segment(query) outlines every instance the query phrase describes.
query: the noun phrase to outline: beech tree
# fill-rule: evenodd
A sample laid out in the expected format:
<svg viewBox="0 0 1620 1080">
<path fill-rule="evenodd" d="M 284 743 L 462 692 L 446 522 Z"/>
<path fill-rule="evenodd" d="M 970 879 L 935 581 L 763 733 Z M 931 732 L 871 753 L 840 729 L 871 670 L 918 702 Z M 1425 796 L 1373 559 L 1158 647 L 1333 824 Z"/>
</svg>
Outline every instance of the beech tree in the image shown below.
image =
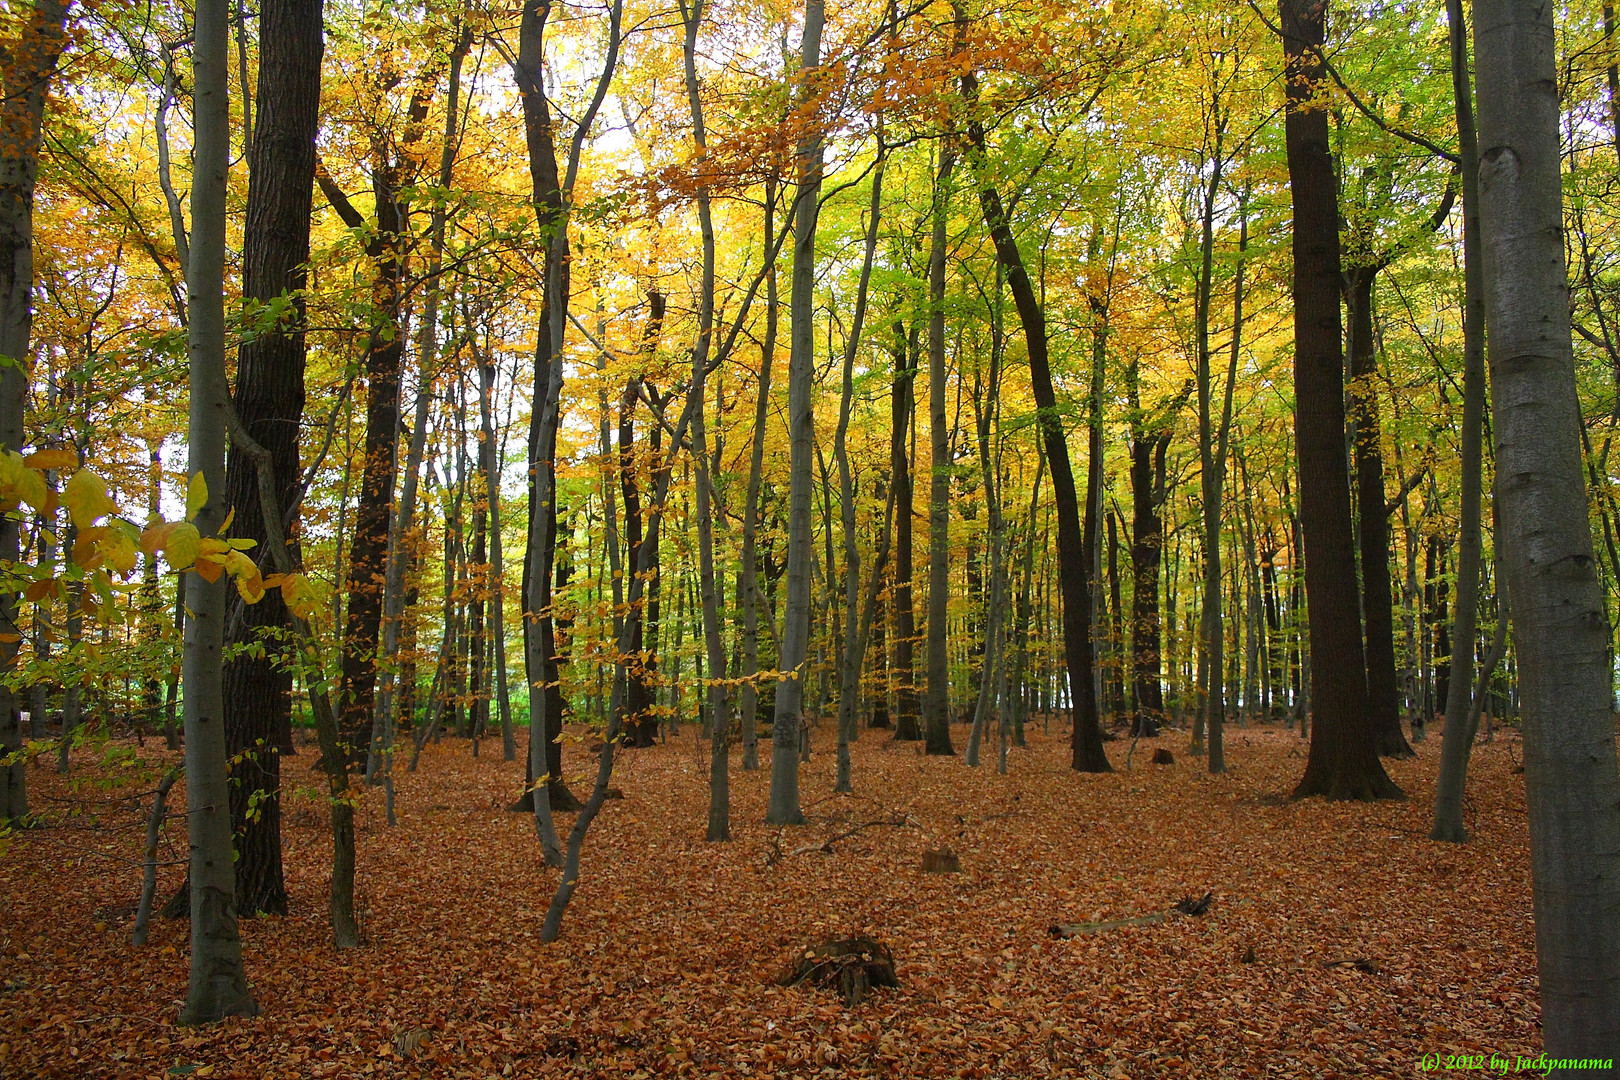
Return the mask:
<svg viewBox="0 0 1620 1080">
<path fill-rule="evenodd" d="M 1563 231 L 1558 85 L 1552 8 L 1523 0 L 1480 0 L 1475 5 L 1479 124 L 1480 223 L 1496 458 L 1504 571 L 1511 599 L 1524 721 L 1525 769 L 1544 1046 L 1549 1058 L 1586 1058 L 1611 1054 L 1620 1043 L 1620 841 L 1620 771 L 1616 761 L 1607 619 L 1596 569 L 1581 456 L 1581 420 L 1574 376 Z"/>
</svg>

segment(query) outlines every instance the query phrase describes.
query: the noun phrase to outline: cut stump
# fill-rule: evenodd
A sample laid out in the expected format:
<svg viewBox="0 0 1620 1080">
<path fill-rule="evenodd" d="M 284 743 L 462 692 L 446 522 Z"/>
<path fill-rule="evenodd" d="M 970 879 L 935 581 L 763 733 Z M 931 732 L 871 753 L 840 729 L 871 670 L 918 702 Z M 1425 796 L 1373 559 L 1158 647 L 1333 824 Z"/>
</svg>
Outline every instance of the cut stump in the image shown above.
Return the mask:
<svg viewBox="0 0 1620 1080">
<path fill-rule="evenodd" d="M 889 949 L 876 939 L 863 935 L 807 946 L 792 965 L 777 981 L 781 986 L 792 987 L 808 982 L 815 987 L 838 989 L 846 1006 L 853 1008 L 861 1002 L 872 987 L 898 988 L 900 984 L 895 972 L 893 957 Z"/>
<path fill-rule="evenodd" d="M 1174 764 L 1175 760 L 1173 753 L 1170 750 L 1160 747 L 1155 749 L 1151 759 L 1151 764 L 1162 765 L 1169 765 Z"/>
</svg>

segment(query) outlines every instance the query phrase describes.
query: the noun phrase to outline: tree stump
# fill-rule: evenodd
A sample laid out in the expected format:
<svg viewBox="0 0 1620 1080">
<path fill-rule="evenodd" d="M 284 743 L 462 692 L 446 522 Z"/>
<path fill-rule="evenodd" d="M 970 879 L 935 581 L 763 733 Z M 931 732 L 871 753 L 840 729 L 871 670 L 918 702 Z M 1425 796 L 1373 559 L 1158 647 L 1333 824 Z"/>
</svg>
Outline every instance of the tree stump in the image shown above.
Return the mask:
<svg viewBox="0 0 1620 1080">
<path fill-rule="evenodd" d="M 1167 765 L 1174 764 L 1175 759 L 1172 752 L 1165 748 L 1160 747 L 1155 749 L 1151 759 L 1151 763 L 1159 765 Z"/>
<path fill-rule="evenodd" d="M 863 935 L 806 947 L 792 965 L 777 981 L 781 986 L 792 987 L 808 982 L 815 987 L 838 989 L 847 1007 L 853 1008 L 861 1002 L 872 987 L 898 988 L 900 984 L 895 972 L 892 954 L 887 947 L 873 938 Z"/>
<path fill-rule="evenodd" d="M 957 873 L 961 870 L 959 857 L 947 848 L 925 851 L 923 856 L 922 867 L 923 871 L 929 873 Z"/>
</svg>

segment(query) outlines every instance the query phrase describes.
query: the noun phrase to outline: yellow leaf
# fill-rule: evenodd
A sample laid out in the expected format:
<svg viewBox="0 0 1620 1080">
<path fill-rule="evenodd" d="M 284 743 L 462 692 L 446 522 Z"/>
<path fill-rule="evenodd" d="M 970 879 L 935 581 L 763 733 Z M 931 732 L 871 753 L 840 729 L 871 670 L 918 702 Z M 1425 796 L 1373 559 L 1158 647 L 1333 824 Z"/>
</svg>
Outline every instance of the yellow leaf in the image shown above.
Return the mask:
<svg viewBox="0 0 1620 1080">
<path fill-rule="evenodd" d="M 21 471 L 16 487 L 18 497 L 39 512 L 47 512 L 51 494 L 42 474 L 34 469 L 26 468 Z"/>
<path fill-rule="evenodd" d="M 98 548 L 102 551 L 108 561 L 119 573 L 128 575 L 138 563 L 136 539 L 131 528 L 121 522 L 116 522 L 98 544 Z"/>
<path fill-rule="evenodd" d="M 188 484 L 187 499 L 187 520 L 193 519 L 206 503 L 208 498 L 208 488 L 203 474 L 200 470 L 192 476 Z"/>
<path fill-rule="evenodd" d="M 194 562 L 192 569 L 207 582 L 212 583 L 217 582 L 223 572 L 223 568 L 217 563 L 204 558 Z"/>
<path fill-rule="evenodd" d="M 100 517 L 116 514 L 117 507 L 108 494 L 105 481 L 89 469 L 77 471 L 64 485 L 62 497 L 74 524 L 82 529 L 91 528 Z"/>
<path fill-rule="evenodd" d="M 250 604 L 256 604 L 262 599 L 266 592 L 263 580 L 255 569 L 254 574 L 239 576 L 236 579 L 237 588 L 244 601 Z"/>
<path fill-rule="evenodd" d="M 0 633 L 0 643 L 14 643 L 19 642 L 23 639 L 20 634 L 12 633 Z"/>
<path fill-rule="evenodd" d="M 76 468 L 78 464 L 77 456 L 71 451 L 63 449 L 47 449 L 34 452 L 23 458 L 23 464 L 32 469 L 42 470 L 53 469 L 69 469 Z"/>
<path fill-rule="evenodd" d="M 166 559 L 171 567 L 176 570 L 189 569 L 197 560 L 201 543 L 201 539 L 196 526 L 189 522 L 179 522 L 168 527 L 162 546 Z"/>
</svg>

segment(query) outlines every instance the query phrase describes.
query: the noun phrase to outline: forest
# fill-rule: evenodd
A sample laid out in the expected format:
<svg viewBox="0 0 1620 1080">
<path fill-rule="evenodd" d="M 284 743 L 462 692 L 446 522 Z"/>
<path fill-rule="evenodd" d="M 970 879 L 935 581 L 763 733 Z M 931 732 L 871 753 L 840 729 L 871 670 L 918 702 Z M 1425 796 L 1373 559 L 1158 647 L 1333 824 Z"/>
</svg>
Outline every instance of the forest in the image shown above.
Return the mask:
<svg viewBox="0 0 1620 1080">
<path fill-rule="evenodd" d="M 21 1077 L 1204 1076 L 1611 1075 L 1620 1052 L 1620 775 L 1615 752 L 1620 581 L 1620 395 L 1620 46 L 1609 1 L 1168 0 L 675 0 L 418 0 L 19 0 L 0 15 L 0 1075 Z"/>
</svg>

